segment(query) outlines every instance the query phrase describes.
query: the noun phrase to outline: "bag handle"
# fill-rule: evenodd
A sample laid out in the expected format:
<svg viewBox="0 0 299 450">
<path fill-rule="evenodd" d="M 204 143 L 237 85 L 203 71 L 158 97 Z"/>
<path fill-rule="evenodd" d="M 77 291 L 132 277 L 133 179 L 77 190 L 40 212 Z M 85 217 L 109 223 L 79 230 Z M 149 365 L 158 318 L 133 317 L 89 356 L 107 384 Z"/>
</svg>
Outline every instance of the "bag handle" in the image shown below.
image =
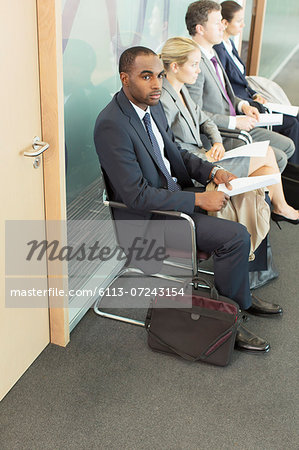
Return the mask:
<svg viewBox="0 0 299 450">
<path fill-rule="evenodd" d="M 210 291 L 211 299 L 218 300 L 219 300 L 219 294 L 216 288 L 213 283 L 206 279 L 205 278 L 196 276 L 192 279 L 192 283 L 195 285 L 198 283 L 203 283 L 207 285 L 210 289 Z M 183 286 L 183 291 L 187 290 L 189 283 L 190 282 L 186 281 Z"/>
</svg>

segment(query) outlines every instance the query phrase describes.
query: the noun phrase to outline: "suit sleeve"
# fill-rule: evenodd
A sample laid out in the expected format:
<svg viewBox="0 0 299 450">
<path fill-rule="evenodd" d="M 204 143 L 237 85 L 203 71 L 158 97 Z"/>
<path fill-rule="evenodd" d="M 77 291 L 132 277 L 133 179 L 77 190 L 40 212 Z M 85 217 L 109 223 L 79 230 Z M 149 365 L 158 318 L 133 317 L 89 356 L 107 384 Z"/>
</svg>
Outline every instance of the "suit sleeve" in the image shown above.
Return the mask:
<svg viewBox="0 0 299 450">
<path fill-rule="evenodd" d="M 217 142 L 222 143 L 222 138 L 216 124 L 209 118 L 205 112 L 201 111 L 199 125 L 200 123 L 200 131 L 208 137 L 212 144 L 216 143 Z"/>
<path fill-rule="evenodd" d="M 252 97 L 258 93 L 250 87 L 247 80 L 246 81 L 246 77 L 245 79 L 247 84 L 246 90 L 247 88 L 247 90 L 251 96 Z"/>
</svg>

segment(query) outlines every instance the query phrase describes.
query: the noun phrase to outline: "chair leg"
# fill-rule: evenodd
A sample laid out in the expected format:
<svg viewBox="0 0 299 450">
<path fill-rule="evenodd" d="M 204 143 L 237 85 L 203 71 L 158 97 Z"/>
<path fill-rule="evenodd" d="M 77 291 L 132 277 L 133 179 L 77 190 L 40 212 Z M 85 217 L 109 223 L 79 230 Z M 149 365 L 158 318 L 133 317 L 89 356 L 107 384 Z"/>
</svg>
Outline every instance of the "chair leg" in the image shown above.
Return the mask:
<svg viewBox="0 0 299 450">
<path fill-rule="evenodd" d="M 140 321 L 126 317 L 104 312 L 100 309 L 100 305 L 104 295 L 101 295 L 97 300 L 94 305 L 94 312 L 98 315 L 102 317 L 120 321 L 131 324 L 144 327 L 146 322 Z M 128 268 L 124 268 L 118 273 L 108 285 L 106 289 L 110 288 L 115 281 L 120 277 L 125 274 L 132 273 L 144 275 L 142 271 L 138 269 Z M 177 278 L 169 275 L 157 274 L 151 274 L 150 277 L 160 278 L 166 280 L 184 284 L 186 281 L 185 279 Z"/>
<path fill-rule="evenodd" d="M 98 315 L 102 317 L 119 321 L 127 323 L 138 326 L 145 327 L 145 322 L 114 314 L 104 312 L 100 308 L 101 302 L 104 297 L 104 294 L 98 298 L 94 305 L 94 312 Z M 116 275 L 108 285 L 105 289 L 109 289 L 117 279 L 126 274 L 136 274 L 145 275 L 140 269 L 130 268 L 124 268 Z M 185 279 L 174 277 L 170 275 L 158 274 L 154 274 L 146 275 L 151 277 L 163 279 L 174 282 L 183 284 L 187 282 Z M 187 265 L 174 263 L 169 261 L 165 264 L 176 267 L 190 270 L 191 267 Z M 204 284 L 196 283 L 196 288 L 200 287 L 209 289 L 210 287 Z M 206 271 L 201 269 L 197 271 L 213 275 L 213 272 Z M 191 280 L 190 285 L 195 285 Z"/>
<path fill-rule="evenodd" d="M 204 273 L 205 274 L 214 276 L 214 272 L 203 269 L 198 269 L 199 274 L 200 273 Z"/>
</svg>

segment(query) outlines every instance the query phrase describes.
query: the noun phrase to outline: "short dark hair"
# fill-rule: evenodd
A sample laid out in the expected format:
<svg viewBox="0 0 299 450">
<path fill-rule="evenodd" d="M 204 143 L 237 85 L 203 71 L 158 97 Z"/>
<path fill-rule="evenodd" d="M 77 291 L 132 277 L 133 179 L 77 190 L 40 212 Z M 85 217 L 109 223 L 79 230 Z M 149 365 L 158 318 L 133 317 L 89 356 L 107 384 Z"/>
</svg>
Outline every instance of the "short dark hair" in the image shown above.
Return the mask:
<svg viewBox="0 0 299 450">
<path fill-rule="evenodd" d="M 221 3 L 221 10 L 222 18 L 228 20 L 226 21 L 231 22 L 236 12 L 240 11 L 242 8 L 242 6 L 236 2 L 234 1 L 225 1 Z"/>
<path fill-rule="evenodd" d="M 124 72 L 129 73 L 136 58 L 138 56 L 142 54 L 145 55 L 156 55 L 156 53 L 152 50 L 148 48 L 141 46 L 136 46 L 126 49 L 121 55 L 119 61 L 119 73 Z"/>
<path fill-rule="evenodd" d="M 214 1 L 208 0 L 200 0 L 194 2 L 189 5 L 187 12 L 185 16 L 185 21 L 189 34 L 193 37 L 196 33 L 196 27 L 198 24 L 203 25 L 208 21 L 208 15 L 213 11 L 221 11 L 221 6 Z"/>
</svg>

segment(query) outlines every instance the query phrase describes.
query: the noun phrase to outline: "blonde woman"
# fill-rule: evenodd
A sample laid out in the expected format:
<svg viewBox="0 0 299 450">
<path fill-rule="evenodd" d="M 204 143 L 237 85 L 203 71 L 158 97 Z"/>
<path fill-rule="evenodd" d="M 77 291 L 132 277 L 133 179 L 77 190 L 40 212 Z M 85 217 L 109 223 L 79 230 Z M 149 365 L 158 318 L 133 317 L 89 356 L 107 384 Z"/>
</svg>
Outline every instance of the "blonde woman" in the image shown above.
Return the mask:
<svg viewBox="0 0 299 450">
<path fill-rule="evenodd" d="M 222 161 L 221 160 L 225 150 L 222 144 L 222 140 L 216 125 L 199 108 L 192 100 L 184 84 L 194 84 L 200 72 L 199 65 L 201 57 L 201 52 L 196 42 L 188 38 L 180 37 L 175 37 L 167 40 L 162 49 L 161 56 L 167 76 L 163 81 L 161 101 L 163 105 L 168 121 L 177 141 L 185 148 L 201 157 L 217 164 L 219 160 L 222 167 L 239 177 L 264 175 L 275 173 L 280 173 L 273 150 L 270 146 L 265 157 L 240 157 Z M 293 224 L 299 224 L 299 213 L 286 203 L 281 183 L 269 187 L 269 193 L 273 208 L 272 217 L 276 222 L 285 220 Z M 204 133 L 213 146 L 209 151 L 205 150 L 200 137 L 200 133 Z"/>
</svg>

